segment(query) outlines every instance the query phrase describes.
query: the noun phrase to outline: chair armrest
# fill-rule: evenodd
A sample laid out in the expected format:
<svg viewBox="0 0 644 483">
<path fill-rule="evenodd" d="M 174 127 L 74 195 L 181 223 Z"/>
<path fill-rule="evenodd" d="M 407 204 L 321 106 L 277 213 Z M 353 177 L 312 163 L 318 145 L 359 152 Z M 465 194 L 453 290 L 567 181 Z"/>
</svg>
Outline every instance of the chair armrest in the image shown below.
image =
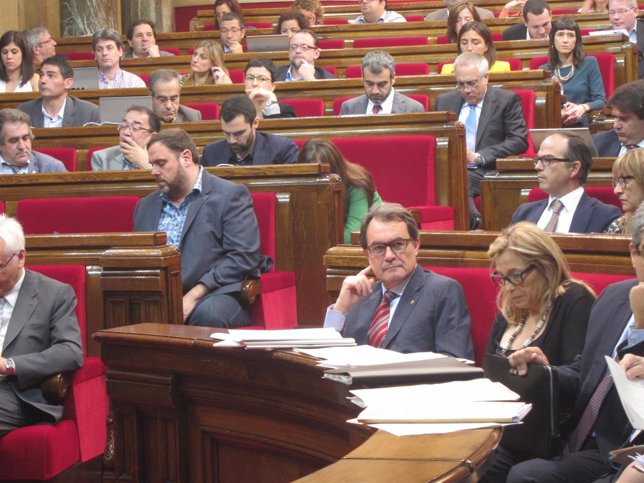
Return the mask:
<svg viewBox="0 0 644 483">
<path fill-rule="evenodd" d="M 44 397 L 49 404 L 56 405 L 61 404 L 68 392 L 73 378 L 73 372 L 62 372 L 53 374 L 47 377 L 40 382 L 40 387 Z"/>
</svg>

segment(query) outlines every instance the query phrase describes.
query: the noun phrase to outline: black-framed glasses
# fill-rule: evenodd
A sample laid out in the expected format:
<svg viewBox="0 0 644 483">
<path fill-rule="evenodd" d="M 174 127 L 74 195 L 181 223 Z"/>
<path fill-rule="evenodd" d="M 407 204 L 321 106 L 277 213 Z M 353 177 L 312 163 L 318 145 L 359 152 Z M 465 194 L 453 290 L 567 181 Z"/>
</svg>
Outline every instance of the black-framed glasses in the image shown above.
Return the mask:
<svg viewBox="0 0 644 483">
<path fill-rule="evenodd" d="M 403 253 L 407 248 L 408 244 L 412 241 L 411 238 L 404 239 L 398 238 L 390 242 L 386 243 L 373 243 L 367 247 L 370 254 L 374 256 L 381 256 L 385 255 L 388 246 L 394 253 L 399 254 Z"/>
<path fill-rule="evenodd" d="M 533 162 L 535 167 L 540 163 L 546 168 L 550 166 L 554 162 L 572 162 L 572 160 L 565 158 L 558 158 L 551 155 L 546 155 L 542 156 L 537 156 L 533 158 Z"/>
<path fill-rule="evenodd" d="M 626 175 L 628 176 L 620 176 L 614 179 L 614 185 L 615 187 L 620 186 L 618 187 L 624 188 L 631 180 L 636 179 L 632 176 Z"/>
<path fill-rule="evenodd" d="M 17 254 L 17 252 L 15 253 L 13 253 L 10 258 L 5 261 L 4 263 L 0 265 L 0 271 L 4 270 L 4 269 L 11 261 Z"/>
<path fill-rule="evenodd" d="M 527 276 L 532 270 L 537 267 L 534 265 L 530 265 L 523 270 L 519 272 L 514 272 L 504 276 L 500 272 L 494 271 L 490 276 L 491 280 L 496 284 L 502 288 L 507 282 L 514 286 L 518 286 L 522 284 Z"/>
<path fill-rule="evenodd" d="M 307 45 L 309 44 L 290 44 L 289 49 L 291 51 L 295 51 L 299 48 L 302 52 L 305 52 L 309 50 L 316 50 L 317 48 L 318 47 Z"/>
<path fill-rule="evenodd" d="M 245 77 L 245 82 L 252 84 L 256 81 L 259 83 L 264 83 L 273 81 L 272 80 L 272 79 L 266 76 L 254 76 L 250 75 Z"/>
</svg>

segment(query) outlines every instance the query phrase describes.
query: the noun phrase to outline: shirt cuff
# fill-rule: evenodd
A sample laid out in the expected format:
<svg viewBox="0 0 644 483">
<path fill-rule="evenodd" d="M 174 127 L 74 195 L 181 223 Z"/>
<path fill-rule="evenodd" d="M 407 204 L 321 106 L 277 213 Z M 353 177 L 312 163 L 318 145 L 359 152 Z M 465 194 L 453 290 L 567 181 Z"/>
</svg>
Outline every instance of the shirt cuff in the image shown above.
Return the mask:
<svg viewBox="0 0 644 483">
<path fill-rule="evenodd" d="M 333 304 L 327 308 L 327 310 L 324 322 L 324 328 L 332 328 L 339 332 L 343 330 L 345 319 L 345 315 L 341 312 L 337 311 L 333 309 Z"/>
</svg>

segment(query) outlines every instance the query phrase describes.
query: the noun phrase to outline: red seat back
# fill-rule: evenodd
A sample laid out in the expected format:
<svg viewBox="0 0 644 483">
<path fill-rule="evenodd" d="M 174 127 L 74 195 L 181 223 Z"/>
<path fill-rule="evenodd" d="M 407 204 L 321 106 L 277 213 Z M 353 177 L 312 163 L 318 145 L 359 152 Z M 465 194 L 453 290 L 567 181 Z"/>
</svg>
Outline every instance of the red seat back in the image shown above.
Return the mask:
<svg viewBox="0 0 644 483">
<path fill-rule="evenodd" d="M 64 147 L 51 147 L 49 148 L 42 148 L 34 149 L 34 151 L 49 155 L 56 159 L 60 160 L 64 165 L 68 172 L 72 172 L 76 171 L 77 157 L 77 152 L 76 148 Z"/>
<path fill-rule="evenodd" d="M 177 48 L 173 48 L 165 47 L 163 48 L 161 48 L 160 51 L 166 52 L 175 55 L 181 55 L 181 50 Z"/>
<path fill-rule="evenodd" d="M 244 83 L 245 81 L 245 74 L 244 70 L 238 69 L 230 69 L 229 71 L 229 75 L 233 83 L 237 84 L 238 83 Z"/>
<path fill-rule="evenodd" d="M 324 100 L 313 98 L 304 98 L 302 99 L 281 99 L 280 102 L 292 106 L 295 112 L 297 117 L 320 117 L 325 115 L 325 107 Z"/>
<path fill-rule="evenodd" d="M 403 63 L 395 65 L 395 75 L 399 76 L 418 75 L 429 75 L 429 65 L 426 63 Z M 348 66 L 345 71 L 345 78 L 362 78 L 362 66 Z"/>
<path fill-rule="evenodd" d="M 183 104 L 187 107 L 200 111 L 202 116 L 202 120 L 215 120 L 219 118 L 219 114 L 220 108 L 219 104 L 212 102 L 196 102 L 194 103 L 189 103 Z"/>
<path fill-rule="evenodd" d="M 513 89 L 512 92 L 516 93 L 520 97 L 523 115 L 528 131 L 528 148 L 524 156 L 531 157 L 536 154 L 533 141 L 529 130 L 535 128 L 535 110 L 536 96 L 534 91 L 528 90 Z"/>
<path fill-rule="evenodd" d="M 148 74 L 142 73 L 138 73 L 140 74 L 136 74 L 145 82 L 145 85 L 149 87 L 149 83 L 150 75 Z"/>
<path fill-rule="evenodd" d="M 321 39 L 318 43 L 319 48 L 323 50 L 336 49 L 343 49 L 345 46 L 343 39 Z"/>
<path fill-rule="evenodd" d="M 338 18 L 326 18 L 324 19 L 323 20 L 323 25 L 344 25 L 348 23 L 348 19 Z"/>
<path fill-rule="evenodd" d="M 91 171 L 92 169 L 91 159 L 94 152 L 108 148 L 105 146 L 103 147 L 96 147 L 88 149 L 87 154 L 87 164 L 86 169 Z"/>
<path fill-rule="evenodd" d="M 404 46 L 427 45 L 427 37 L 423 36 L 407 36 L 403 37 L 387 37 L 373 38 L 355 39 L 353 42 L 353 48 L 377 48 L 381 47 Z"/>
<path fill-rule="evenodd" d="M 252 192 L 251 196 L 260 234 L 260 253 L 275 259 L 276 253 L 276 248 L 275 217 L 277 202 L 277 197 L 275 193 L 269 192 Z"/>
<path fill-rule="evenodd" d="M 77 52 L 68 52 L 61 54 L 64 55 L 68 60 L 72 61 L 77 60 L 91 60 L 95 59 L 95 55 L 93 51 L 79 51 Z"/>
</svg>

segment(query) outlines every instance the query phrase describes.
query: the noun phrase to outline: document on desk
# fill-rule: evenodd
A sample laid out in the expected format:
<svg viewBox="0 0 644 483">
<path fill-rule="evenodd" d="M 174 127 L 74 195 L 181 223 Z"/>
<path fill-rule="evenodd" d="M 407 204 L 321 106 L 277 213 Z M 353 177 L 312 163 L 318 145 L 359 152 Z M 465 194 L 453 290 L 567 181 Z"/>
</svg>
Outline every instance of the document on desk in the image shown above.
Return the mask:
<svg viewBox="0 0 644 483">
<path fill-rule="evenodd" d="M 444 355 L 432 352 L 402 353 L 382 348 L 378 348 L 368 345 L 361 345 L 350 347 L 333 347 L 314 349 L 299 348 L 294 351 L 305 354 L 319 360 L 318 365 L 322 367 L 333 369 L 347 369 L 355 367 L 365 367 L 386 364 L 438 359 L 448 357 Z"/>
<path fill-rule="evenodd" d="M 635 380 L 629 380 L 626 376 L 624 369 L 612 358 L 605 356 L 606 361 L 626 414 L 631 424 L 635 429 L 644 430 L 644 380 L 639 379 Z"/>
<path fill-rule="evenodd" d="M 220 332 L 212 333 L 210 337 L 217 340 L 213 345 L 217 347 L 241 347 L 257 349 L 285 349 L 297 347 L 316 347 L 347 346 L 356 345 L 355 340 L 351 338 L 343 338 L 341 334 L 331 328 L 304 328 L 302 329 L 272 330 L 254 330 L 230 329 L 228 333 Z"/>
</svg>

